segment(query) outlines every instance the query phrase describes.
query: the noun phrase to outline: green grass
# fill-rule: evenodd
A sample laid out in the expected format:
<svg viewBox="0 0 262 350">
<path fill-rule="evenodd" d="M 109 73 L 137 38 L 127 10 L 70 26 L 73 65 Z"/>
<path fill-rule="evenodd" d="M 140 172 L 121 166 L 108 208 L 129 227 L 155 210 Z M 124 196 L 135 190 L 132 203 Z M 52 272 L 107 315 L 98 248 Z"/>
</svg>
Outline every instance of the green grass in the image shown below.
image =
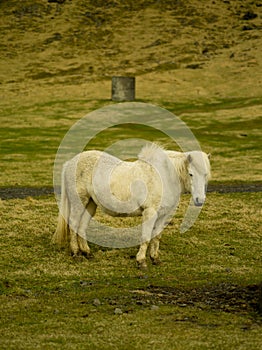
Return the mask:
<svg viewBox="0 0 262 350">
<path fill-rule="evenodd" d="M 261 345 L 261 318 L 256 309 L 258 300 L 245 299 L 245 295 L 223 294 L 228 288 L 247 289 L 262 282 L 261 260 L 261 193 L 208 194 L 207 202 L 193 228 L 183 234 L 179 234 L 179 228 L 189 196 L 184 196 L 176 217 L 164 231 L 161 246 L 161 266 L 149 266 L 148 271 L 142 273 L 137 269 L 134 257 L 137 251 L 136 247 L 117 250 L 90 244 L 95 257 L 91 260 L 74 261 L 66 251 L 57 249 L 50 241 L 56 225 L 57 207 L 53 197 L 43 197 L 1 201 L 1 266 L 0 299 L 1 316 L 0 337 L 1 349 L 132 349 L 259 349 Z M 108 221 L 123 225 L 122 219 L 107 217 Z M 116 307 L 123 313 L 116 314 Z"/>
<path fill-rule="evenodd" d="M 1 159 L 0 163 L 2 174 L 2 186 L 10 186 L 14 185 L 27 186 L 52 185 L 52 167 L 58 147 L 64 136 L 73 124 L 91 111 L 111 103 L 109 100 L 94 101 L 82 100 L 56 100 L 43 103 L 28 104 L 15 107 L 2 107 L 2 114 L 0 135 L 1 139 Z M 261 181 L 260 171 L 261 135 L 261 130 L 260 126 L 262 113 L 260 99 L 231 99 L 213 103 L 201 104 L 197 103 L 185 104 L 158 103 L 179 116 L 190 128 L 200 143 L 204 151 L 212 154 L 213 182 L 239 182 L 243 181 L 256 182 Z M 103 149 L 111 145 L 114 141 L 131 137 L 142 138 L 163 143 L 167 147 L 176 148 L 161 132 L 145 127 L 136 127 L 131 125 L 120 127 L 112 128 L 96 136 L 87 147 Z"/>
</svg>

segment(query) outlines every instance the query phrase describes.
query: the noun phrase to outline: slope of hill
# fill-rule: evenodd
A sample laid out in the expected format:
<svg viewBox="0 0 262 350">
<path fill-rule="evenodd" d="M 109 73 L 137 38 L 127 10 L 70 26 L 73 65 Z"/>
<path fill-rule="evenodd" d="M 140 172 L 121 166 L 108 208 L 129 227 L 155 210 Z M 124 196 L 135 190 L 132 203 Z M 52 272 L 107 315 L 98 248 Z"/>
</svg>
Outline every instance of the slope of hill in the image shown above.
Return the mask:
<svg viewBox="0 0 262 350">
<path fill-rule="evenodd" d="M 137 98 L 150 99 L 165 98 L 166 100 L 219 99 L 237 97 L 256 97 L 262 94 L 262 19 L 262 2 L 250 0 L 166 0 L 153 1 L 149 0 L 128 1 L 76 0 L 41 0 L 35 1 L 0 1 L 1 20 L 0 25 L 1 50 L 0 67 L 0 85 L 2 103 L 12 99 L 66 97 L 110 98 L 109 90 L 110 80 L 113 75 L 137 75 Z"/>
</svg>

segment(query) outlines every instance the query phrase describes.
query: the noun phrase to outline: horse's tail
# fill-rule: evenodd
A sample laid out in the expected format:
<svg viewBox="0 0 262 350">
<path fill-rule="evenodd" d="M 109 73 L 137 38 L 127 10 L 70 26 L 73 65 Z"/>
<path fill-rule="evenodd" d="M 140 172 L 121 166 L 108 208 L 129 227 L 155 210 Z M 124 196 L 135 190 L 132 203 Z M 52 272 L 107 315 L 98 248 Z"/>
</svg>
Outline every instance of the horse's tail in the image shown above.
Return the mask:
<svg viewBox="0 0 262 350">
<path fill-rule="evenodd" d="M 56 230 L 53 236 L 52 241 L 52 242 L 57 244 L 61 247 L 65 247 L 69 244 L 70 234 L 70 228 L 68 223 L 69 221 L 69 202 L 66 189 L 65 182 L 65 175 L 64 168 L 62 173 L 61 180 L 61 198 L 60 207 L 57 225 Z"/>
</svg>

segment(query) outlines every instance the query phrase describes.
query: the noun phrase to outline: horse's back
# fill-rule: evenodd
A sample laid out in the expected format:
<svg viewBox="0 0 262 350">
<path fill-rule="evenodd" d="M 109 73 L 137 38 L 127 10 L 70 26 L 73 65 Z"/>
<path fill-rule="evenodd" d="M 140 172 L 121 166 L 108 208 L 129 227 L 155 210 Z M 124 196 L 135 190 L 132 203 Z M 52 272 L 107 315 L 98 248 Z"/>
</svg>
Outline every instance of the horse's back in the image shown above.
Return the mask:
<svg viewBox="0 0 262 350">
<path fill-rule="evenodd" d="M 120 200 L 125 201 L 130 200 L 131 196 L 136 195 L 138 202 L 140 201 L 139 197 L 145 190 L 149 193 L 147 194 L 152 196 L 153 192 L 156 192 L 158 187 L 161 186 L 160 179 L 156 175 L 154 170 L 151 165 L 144 162 L 139 161 L 132 162 L 123 162 L 118 165 L 114 170 L 111 177 L 110 182 L 110 188 L 113 194 Z"/>
</svg>

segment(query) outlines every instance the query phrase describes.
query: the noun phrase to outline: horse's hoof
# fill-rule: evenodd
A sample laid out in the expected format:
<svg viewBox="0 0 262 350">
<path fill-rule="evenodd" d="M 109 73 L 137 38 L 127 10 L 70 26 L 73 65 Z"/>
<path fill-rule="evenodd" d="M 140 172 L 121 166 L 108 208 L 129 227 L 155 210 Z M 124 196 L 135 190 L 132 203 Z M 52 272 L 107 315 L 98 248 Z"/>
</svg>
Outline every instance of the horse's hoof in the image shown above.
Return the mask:
<svg viewBox="0 0 262 350">
<path fill-rule="evenodd" d="M 93 259 L 94 257 L 94 255 L 92 253 L 88 252 L 82 252 L 83 257 L 84 257 L 89 260 Z"/>
<path fill-rule="evenodd" d="M 146 261 L 141 261 L 136 263 L 138 263 L 138 268 L 143 271 L 147 270 L 147 265 Z"/>
<path fill-rule="evenodd" d="M 162 263 L 160 259 L 158 258 L 151 258 L 152 264 L 155 265 L 161 265 Z"/>
<path fill-rule="evenodd" d="M 82 255 L 76 254 L 72 254 L 72 256 L 73 260 L 77 262 L 81 262 L 84 261 L 84 257 Z"/>
</svg>

